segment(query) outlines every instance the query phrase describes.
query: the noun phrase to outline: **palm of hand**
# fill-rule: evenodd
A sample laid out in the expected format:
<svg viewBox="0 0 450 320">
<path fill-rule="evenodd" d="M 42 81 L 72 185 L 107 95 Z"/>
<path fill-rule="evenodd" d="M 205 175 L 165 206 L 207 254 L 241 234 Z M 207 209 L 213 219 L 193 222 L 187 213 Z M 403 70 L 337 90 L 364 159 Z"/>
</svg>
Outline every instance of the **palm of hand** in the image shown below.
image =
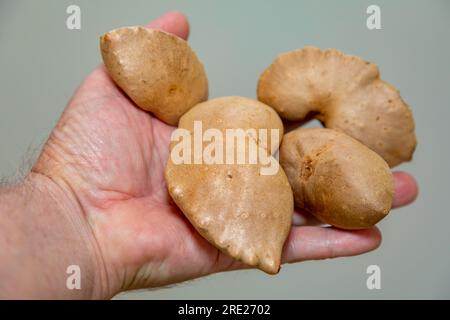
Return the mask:
<svg viewBox="0 0 450 320">
<path fill-rule="evenodd" d="M 165 184 L 164 169 L 168 153 L 170 135 L 174 128 L 167 125 L 136 107 L 112 82 L 101 66 L 79 88 L 52 134 L 35 169 L 51 176 L 58 176 L 68 183 L 77 196 L 97 242 L 106 265 L 111 266 L 108 274 L 120 274 L 121 287 L 115 290 L 162 285 L 185 280 L 233 267 L 233 260 L 216 249 L 199 235 L 171 200 Z M 151 274 L 158 274 L 156 279 Z"/>
</svg>

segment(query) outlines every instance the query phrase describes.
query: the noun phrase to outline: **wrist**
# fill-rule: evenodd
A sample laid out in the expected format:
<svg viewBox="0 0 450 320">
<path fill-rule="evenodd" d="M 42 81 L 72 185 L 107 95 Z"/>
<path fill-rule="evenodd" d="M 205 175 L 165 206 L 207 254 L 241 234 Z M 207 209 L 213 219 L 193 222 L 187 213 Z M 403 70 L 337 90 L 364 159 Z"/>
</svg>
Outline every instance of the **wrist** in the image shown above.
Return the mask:
<svg viewBox="0 0 450 320">
<path fill-rule="evenodd" d="M 0 192 L 0 246 L 3 250 L 0 254 L 0 262 L 3 266 L 0 272 L 0 279 L 2 291 L 7 297 L 30 298 L 76 298 L 81 299 L 110 297 L 103 265 L 95 239 L 86 221 L 81 207 L 75 195 L 63 182 L 56 181 L 38 173 L 32 173 L 20 184 L 15 186 L 3 188 Z M 79 290 L 76 284 L 80 285 Z"/>
</svg>

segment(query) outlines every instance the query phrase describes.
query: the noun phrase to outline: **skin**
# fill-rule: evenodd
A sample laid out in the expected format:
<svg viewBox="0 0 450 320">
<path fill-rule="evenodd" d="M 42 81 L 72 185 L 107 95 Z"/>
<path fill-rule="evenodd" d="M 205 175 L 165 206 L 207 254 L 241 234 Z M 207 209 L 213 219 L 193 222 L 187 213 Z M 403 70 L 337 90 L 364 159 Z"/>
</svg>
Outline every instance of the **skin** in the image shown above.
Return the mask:
<svg viewBox="0 0 450 320">
<path fill-rule="evenodd" d="M 169 137 L 174 128 L 167 125 L 135 106 L 114 84 L 101 65 L 85 79 L 72 98 L 44 147 L 41 155 L 29 176 L 18 185 L 0 188 L 0 293 L 1 297 L 42 298 L 109 298 L 121 291 L 133 288 L 157 287 L 203 276 L 213 273 L 246 267 L 216 249 L 199 235 L 169 198 L 163 176 L 165 162 L 167 158 Z M 312 226 L 292 226 L 281 260 L 286 263 L 355 255 L 375 249 L 380 245 L 381 233 L 375 228 L 359 231 L 348 231 Z M 414 179 L 406 173 L 397 173 L 394 205 L 398 207 L 412 202 L 418 193 Z M 150 25 L 187 39 L 189 29 L 186 18 L 178 13 L 168 13 Z M 78 264 L 82 272 L 82 290 L 67 290 L 65 286 L 66 276 L 65 270 L 69 264 Z M 315 223 L 309 216 L 296 212 L 295 224 Z"/>
</svg>

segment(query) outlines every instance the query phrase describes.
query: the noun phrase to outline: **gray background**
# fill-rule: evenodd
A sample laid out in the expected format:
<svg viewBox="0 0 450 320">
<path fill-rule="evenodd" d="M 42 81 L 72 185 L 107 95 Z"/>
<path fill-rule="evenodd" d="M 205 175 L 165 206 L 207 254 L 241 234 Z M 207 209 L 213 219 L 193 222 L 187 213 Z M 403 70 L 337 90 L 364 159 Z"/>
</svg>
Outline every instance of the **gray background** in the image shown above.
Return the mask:
<svg viewBox="0 0 450 320">
<path fill-rule="evenodd" d="M 412 108 L 415 116 L 419 143 L 413 162 L 398 167 L 414 173 L 420 185 L 420 196 L 412 206 L 396 210 L 380 224 L 384 237 L 382 246 L 376 251 L 362 256 L 323 261 L 308 262 L 285 266 L 279 275 L 271 277 L 257 271 L 243 271 L 216 275 L 167 288 L 121 294 L 119 298 L 394 298 L 450 298 L 450 233 L 447 228 L 450 223 L 450 213 L 447 206 L 450 155 L 449 151 L 450 51 L 450 1 L 363 1 L 148 1 L 10 1 L 0 0 L 0 176 L 15 176 L 45 140 L 77 85 L 99 61 L 98 36 L 111 29 L 126 25 L 144 24 L 168 10 L 178 9 L 187 14 L 191 23 L 191 44 L 205 65 L 210 80 L 210 97 L 229 95 L 254 96 L 257 77 L 278 53 L 309 45 L 337 48 L 345 52 L 358 55 L 379 65 L 383 78 L 395 85 Z M 381 5 L 383 30 L 369 31 L 366 27 L 366 7 L 371 4 Z M 82 29 L 78 31 L 66 30 L 66 7 L 70 4 L 80 5 L 82 14 Z M 366 287 L 366 267 L 371 264 L 380 265 L 382 274 L 382 289 L 370 291 Z"/>
</svg>

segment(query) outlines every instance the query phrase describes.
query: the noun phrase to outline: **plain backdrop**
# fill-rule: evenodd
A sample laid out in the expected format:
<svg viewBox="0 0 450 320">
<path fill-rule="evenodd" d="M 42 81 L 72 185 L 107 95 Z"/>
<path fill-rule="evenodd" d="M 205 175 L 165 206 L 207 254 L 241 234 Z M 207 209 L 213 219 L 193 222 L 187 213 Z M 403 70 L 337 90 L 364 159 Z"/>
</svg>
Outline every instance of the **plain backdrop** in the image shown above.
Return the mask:
<svg viewBox="0 0 450 320">
<path fill-rule="evenodd" d="M 254 97 L 257 77 L 279 53 L 309 45 L 325 48 L 336 48 L 378 64 L 383 78 L 396 86 L 413 110 L 417 127 L 418 145 L 413 161 L 397 168 L 414 173 L 420 185 L 420 196 L 413 205 L 394 211 L 379 225 L 383 233 L 383 243 L 377 251 L 362 256 L 285 265 L 278 276 L 270 276 L 255 270 L 219 274 L 167 288 L 137 291 L 120 295 L 116 298 L 206 298 L 272 298 L 276 299 L 325 298 L 450 298 L 450 215 L 448 203 L 449 195 L 450 85 L 450 1 L 382 1 L 378 0 L 318 1 L 152 1 L 148 0 L 130 1 L 62 1 L 48 0 L 34 1 L 0 0 L 0 177 L 16 177 L 38 152 L 78 84 L 101 61 L 98 46 L 98 38 L 103 33 L 120 26 L 144 24 L 169 10 L 180 10 L 188 16 L 191 24 L 190 43 L 204 64 L 209 78 L 211 97 L 234 95 Z M 368 30 L 366 26 L 366 9 L 372 3 L 381 7 L 382 30 Z M 81 30 L 67 30 L 66 25 L 66 9 L 71 3 L 81 7 Z M 366 286 L 366 268 L 373 263 L 381 268 L 381 290 L 368 290 Z"/>
</svg>

